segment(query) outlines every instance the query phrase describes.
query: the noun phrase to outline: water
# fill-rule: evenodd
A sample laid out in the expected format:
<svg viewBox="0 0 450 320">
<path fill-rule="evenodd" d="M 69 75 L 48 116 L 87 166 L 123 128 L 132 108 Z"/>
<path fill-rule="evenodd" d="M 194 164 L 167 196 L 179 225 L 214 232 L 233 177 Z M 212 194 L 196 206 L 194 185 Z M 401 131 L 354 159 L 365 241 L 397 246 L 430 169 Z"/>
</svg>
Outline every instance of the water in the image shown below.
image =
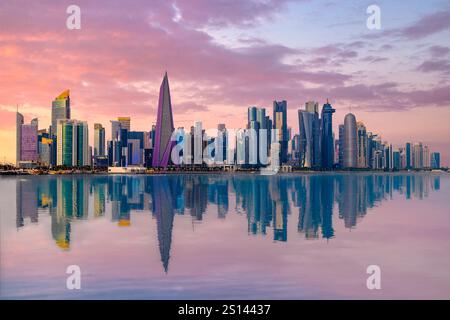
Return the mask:
<svg viewBox="0 0 450 320">
<path fill-rule="evenodd" d="M 0 217 L 1 221 L 0 264 L 0 298 L 77 299 L 135 298 L 144 299 L 235 299 L 368 298 L 450 298 L 450 176 L 445 174 L 299 174 L 264 176 L 246 174 L 130 176 L 38 176 L 0 177 Z M 77 264 L 81 269 L 81 290 L 67 290 L 66 285 L 66 267 Z M 381 269 L 381 290 L 368 290 L 366 267 L 377 264 Z"/>
</svg>

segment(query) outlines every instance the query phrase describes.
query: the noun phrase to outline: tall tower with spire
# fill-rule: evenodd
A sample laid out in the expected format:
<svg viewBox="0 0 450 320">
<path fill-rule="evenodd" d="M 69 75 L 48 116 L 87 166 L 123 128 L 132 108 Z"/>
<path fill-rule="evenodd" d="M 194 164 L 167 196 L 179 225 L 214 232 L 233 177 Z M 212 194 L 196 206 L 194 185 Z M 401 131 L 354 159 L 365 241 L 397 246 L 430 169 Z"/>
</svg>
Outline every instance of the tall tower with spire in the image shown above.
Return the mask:
<svg viewBox="0 0 450 320">
<path fill-rule="evenodd" d="M 175 141 L 171 141 L 171 137 L 174 130 L 173 118 L 171 101 L 169 85 L 167 72 L 166 72 L 160 88 L 157 118 L 155 134 L 155 138 L 152 162 L 152 167 L 167 167 L 170 162 L 171 151 L 175 144 Z"/>
<path fill-rule="evenodd" d="M 321 119 L 321 149 L 322 167 L 330 170 L 333 166 L 334 160 L 334 144 L 333 135 L 332 116 L 335 111 L 330 104 L 328 98 L 326 104 L 323 105 Z"/>
</svg>

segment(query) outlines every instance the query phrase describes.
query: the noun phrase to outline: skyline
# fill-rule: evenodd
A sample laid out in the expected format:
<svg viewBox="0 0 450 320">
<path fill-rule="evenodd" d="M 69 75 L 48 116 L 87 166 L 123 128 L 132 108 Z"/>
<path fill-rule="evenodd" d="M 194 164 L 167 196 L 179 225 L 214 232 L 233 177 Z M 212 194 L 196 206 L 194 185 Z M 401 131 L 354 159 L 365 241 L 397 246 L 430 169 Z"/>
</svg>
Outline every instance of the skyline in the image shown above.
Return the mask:
<svg viewBox="0 0 450 320">
<path fill-rule="evenodd" d="M 196 120 L 202 120 L 205 128 L 215 128 L 219 122 L 230 128 L 244 127 L 247 108 L 255 105 L 270 110 L 272 101 L 288 100 L 288 125 L 298 133 L 297 110 L 312 99 L 322 104 L 328 99 L 335 110 L 333 129 L 335 135 L 349 109 L 371 130 L 396 146 L 408 141 L 421 142 L 441 152 L 442 166 L 448 166 L 450 155 L 449 128 L 446 119 L 450 118 L 449 49 L 444 40 L 449 36 L 450 6 L 443 1 L 410 4 L 379 2 L 382 12 L 382 30 L 376 31 L 365 29 L 367 1 L 338 5 L 331 0 L 317 3 L 286 1 L 259 3 L 228 2 L 229 6 L 199 1 L 189 7 L 183 0 L 175 3 L 156 2 L 150 7 L 139 0 L 126 5 L 112 2 L 104 5 L 78 1 L 83 17 L 81 30 L 66 30 L 65 25 L 67 3 L 22 4 L 18 2 L 0 4 L 0 20 L 3 28 L 0 32 L 0 137 L 0 160 L 13 162 L 15 155 L 14 122 L 17 103 L 27 123 L 37 116 L 41 129 L 49 126 L 51 101 L 60 92 L 69 87 L 73 93 L 71 104 L 72 118 L 88 120 L 91 133 L 95 122 L 102 123 L 106 130 L 106 137 L 110 137 L 109 121 L 119 116 L 131 116 L 133 130 L 149 130 L 156 121 L 157 97 L 161 74 L 167 69 L 171 76 L 171 92 L 175 127 L 192 125 Z M 333 29 L 338 31 L 331 41 L 319 35 L 329 31 L 334 23 Z M 401 19 L 393 19 L 394 12 L 401 15 Z M 410 5 L 415 11 L 407 10 Z"/>
</svg>

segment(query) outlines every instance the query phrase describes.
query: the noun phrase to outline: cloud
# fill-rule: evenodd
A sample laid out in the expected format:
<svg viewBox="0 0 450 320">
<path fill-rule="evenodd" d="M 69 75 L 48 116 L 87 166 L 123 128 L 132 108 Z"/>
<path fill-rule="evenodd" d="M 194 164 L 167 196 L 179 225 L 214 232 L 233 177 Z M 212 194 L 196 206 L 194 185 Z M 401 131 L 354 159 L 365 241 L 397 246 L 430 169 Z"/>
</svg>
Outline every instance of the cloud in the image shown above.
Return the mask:
<svg viewBox="0 0 450 320">
<path fill-rule="evenodd" d="M 410 40 L 421 39 L 436 33 L 446 30 L 450 28 L 450 10 L 446 10 L 444 11 L 436 12 L 425 16 L 421 18 L 413 24 L 405 28 L 398 30 L 398 35 Z"/>
<path fill-rule="evenodd" d="M 423 72 L 437 72 L 446 74 L 450 74 L 450 61 L 446 60 L 431 60 L 429 61 L 425 61 L 420 65 L 418 66 L 417 70 Z"/>
</svg>

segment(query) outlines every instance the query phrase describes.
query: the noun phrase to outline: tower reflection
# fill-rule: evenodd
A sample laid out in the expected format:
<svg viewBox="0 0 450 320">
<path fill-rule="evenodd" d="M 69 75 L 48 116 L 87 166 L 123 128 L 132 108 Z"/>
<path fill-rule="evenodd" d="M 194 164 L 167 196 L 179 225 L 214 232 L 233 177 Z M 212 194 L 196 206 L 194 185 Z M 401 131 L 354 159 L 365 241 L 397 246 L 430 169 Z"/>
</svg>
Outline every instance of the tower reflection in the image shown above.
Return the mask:
<svg viewBox="0 0 450 320">
<path fill-rule="evenodd" d="M 88 223 L 93 219 L 109 219 L 120 227 L 132 227 L 133 213 L 149 213 L 156 219 L 158 243 L 163 270 L 168 273 L 175 215 L 181 215 L 195 223 L 205 223 L 205 215 L 211 215 L 217 219 L 226 219 L 231 212 L 245 218 L 249 235 L 267 237 L 269 232 L 273 241 L 288 242 L 288 223 L 290 219 L 296 219 L 297 232 L 307 240 L 335 238 L 334 224 L 342 222 L 345 228 L 355 229 L 370 209 L 397 196 L 407 199 L 422 199 L 428 197 L 430 192 L 440 190 L 440 176 L 431 174 L 394 175 L 390 174 L 336 174 L 259 176 L 255 175 L 193 175 L 119 176 L 62 176 L 28 177 L 16 180 L 16 226 L 21 229 L 29 223 L 38 223 L 40 215 L 49 215 L 51 222 L 51 234 L 57 246 L 63 250 L 69 250 L 71 243 L 71 224 L 76 223 Z"/>
</svg>

